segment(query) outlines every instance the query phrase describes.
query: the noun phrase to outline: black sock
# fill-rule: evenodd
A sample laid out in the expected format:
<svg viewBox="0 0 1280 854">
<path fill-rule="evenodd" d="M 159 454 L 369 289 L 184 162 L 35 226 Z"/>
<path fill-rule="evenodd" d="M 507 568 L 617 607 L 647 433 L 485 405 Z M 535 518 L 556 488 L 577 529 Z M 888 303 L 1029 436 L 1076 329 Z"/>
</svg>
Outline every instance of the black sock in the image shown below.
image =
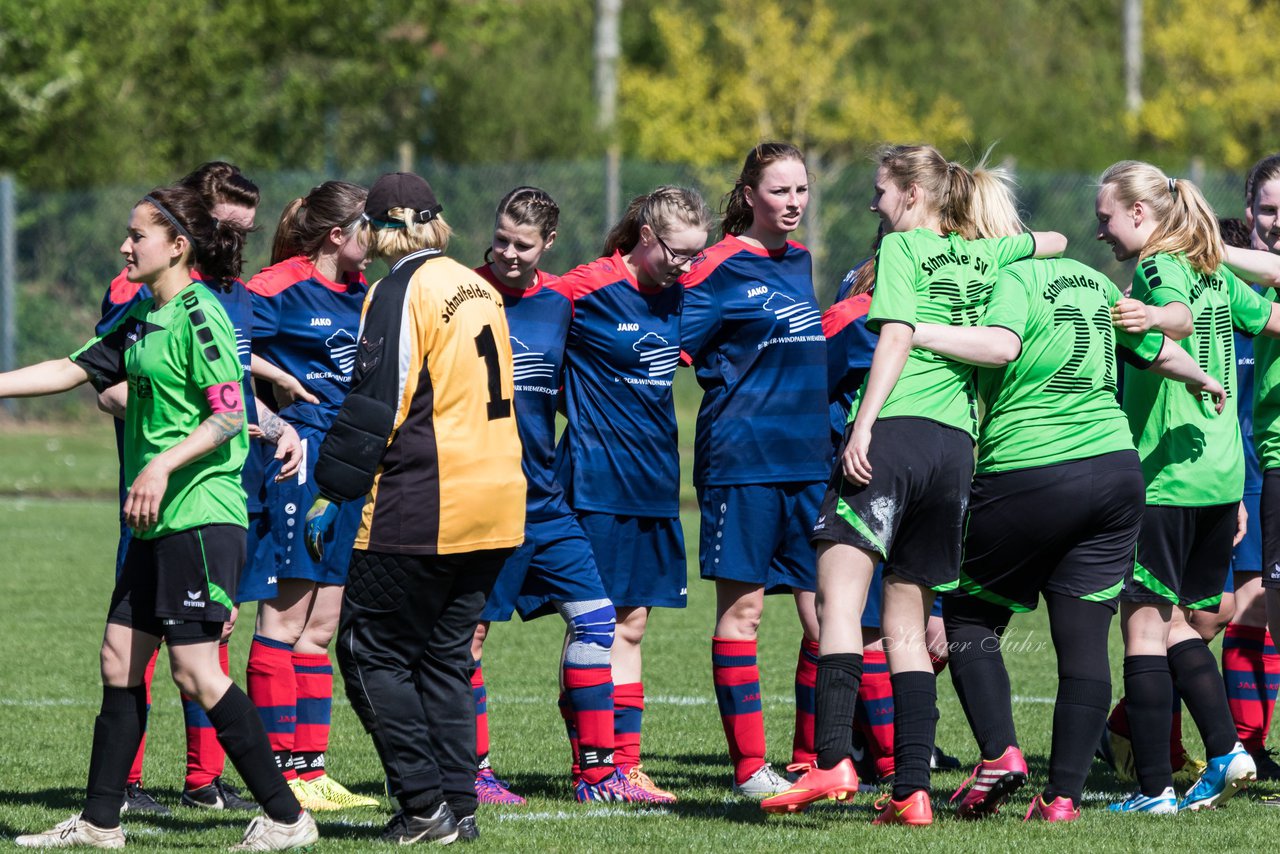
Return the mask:
<svg viewBox="0 0 1280 854">
<path fill-rule="evenodd" d="M 1115 613 L 1108 605 L 1045 591 L 1044 596 L 1050 620 L 1051 633 L 1058 660 L 1057 666 L 1059 682 L 1054 710 L 1052 744 L 1048 780 L 1044 795 L 1048 802 L 1059 796 L 1068 798 L 1079 806 L 1093 755 L 1103 733 L 1111 697 L 1108 645 L 1109 629 Z"/>
<path fill-rule="evenodd" d="M 1205 642 L 1199 638 L 1192 638 L 1178 643 L 1168 650 L 1168 664 L 1176 687 L 1199 730 L 1209 759 L 1230 753 L 1237 740 L 1237 733 L 1226 695 L 1224 682 L 1215 659 Z"/>
<path fill-rule="evenodd" d="M 949 665 L 953 684 L 984 760 L 998 759 L 1008 747 L 1017 745 L 1012 709 L 1010 680 L 1000 650 L 999 636 L 993 627 L 968 623 L 947 623 L 947 638 L 950 649 Z"/>
<path fill-rule="evenodd" d="M 90 823 L 105 829 L 118 828 L 128 774 L 146 726 L 147 710 L 145 685 L 130 688 L 103 687 L 103 696 L 99 714 L 96 719 L 83 815 Z"/>
<path fill-rule="evenodd" d="M 1169 753 L 1169 735 L 1172 721 L 1171 710 L 1172 681 L 1166 656 L 1136 655 L 1124 658 L 1124 687 L 1135 769 L 1141 792 L 1148 796 L 1157 796 L 1173 784 Z"/>
<path fill-rule="evenodd" d="M 257 709 L 239 687 L 233 683 L 220 700 L 207 711 L 207 715 L 226 754 L 265 813 L 275 821 L 291 823 L 297 819 L 301 808 L 277 766 L 266 732 Z"/>
<path fill-rule="evenodd" d="M 1068 678 L 1059 681 L 1053 717 L 1052 745 L 1048 781 L 1044 793 L 1046 802 L 1051 802 L 1055 797 L 1065 796 L 1079 806 L 1092 758 L 1103 732 L 1111 697 L 1111 681 Z"/>
<path fill-rule="evenodd" d="M 895 707 L 894 724 L 894 747 L 895 763 L 893 799 L 902 800 L 917 790 L 930 791 L 930 762 L 933 750 L 938 716 L 936 701 L 936 678 L 932 671 L 910 671 L 890 675 Z"/>
<path fill-rule="evenodd" d="M 863 659 L 862 654 L 832 654 L 820 656 L 817 663 L 815 695 L 816 699 L 814 740 L 817 767 L 828 770 L 852 755 L 852 737 L 857 695 L 862 675 Z"/>
</svg>

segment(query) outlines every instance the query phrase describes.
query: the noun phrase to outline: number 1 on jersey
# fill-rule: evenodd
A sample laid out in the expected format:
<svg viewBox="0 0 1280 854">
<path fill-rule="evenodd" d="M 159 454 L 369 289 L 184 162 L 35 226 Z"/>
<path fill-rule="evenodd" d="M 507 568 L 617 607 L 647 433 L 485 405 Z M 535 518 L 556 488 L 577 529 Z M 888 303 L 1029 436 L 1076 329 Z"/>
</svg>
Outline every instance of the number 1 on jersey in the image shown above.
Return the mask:
<svg viewBox="0 0 1280 854">
<path fill-rule="evenodd" d="M 500 365 L 497 344 L 490 325 L 486 324 L 475 339 L 477 354 L 484 359 L 487 371 L 489 400 L 487 402 L 487 411 L 488 421 L 511 417 L 511 400 L 502 397 Z"/>
</svg>

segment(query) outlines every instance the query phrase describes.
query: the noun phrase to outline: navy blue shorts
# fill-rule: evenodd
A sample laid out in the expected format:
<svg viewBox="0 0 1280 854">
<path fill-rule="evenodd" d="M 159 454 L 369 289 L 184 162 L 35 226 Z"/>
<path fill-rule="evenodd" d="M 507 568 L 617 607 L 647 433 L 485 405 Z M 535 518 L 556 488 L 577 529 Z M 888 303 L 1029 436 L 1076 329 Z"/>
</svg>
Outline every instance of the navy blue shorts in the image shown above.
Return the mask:
<svg viewBox="0 0 1280 854">
<path fill-rule="evenodd" d="M 578 519 L 590 543 L 607 597 L 617 608 L 634 607 L 685 607 L 687 598 L 687 564 L 681 523 L 678 518 L 624 516 L 607 513 L 578 512 Z"/>
<path fill-rule="evenodd" d="M 554 612 L 554 603 L 598 600 L 608 598 L 589 541 L 576 517 L 571 514 L 547 519 L 526 521 L 524 542 L 505 562 L 480 617 L 485 621 L 509 621 L 514 611 L 525 621 Z"/>
<path fill-rule="evenodd" d="M 763 587 L 766 593 L 781 593 L 816 590 L 817 575 L 815 550 L 809 539 L 809 532 L 817 517 L 824 490 L 823 482 L 705 486 L 698 489 L 701 518 L 699 558 L 701 578 L 743 582 Z"/>
<path fill-rule="evenodd" d="M 250 559 L 237 593 L 239 602 L 275 599 L 278 579 L 302 579 L 321 584 L 345 585 L 353 544 L 360 528 L 364 499 L 343 504 L 324 544 L 324 559 L 318 563 L 311 559 L 305 548 L 305 517 L 319 492 L 314 480 L 314 468 L 325 433 L 304 425 L 294 425 L 302 440 L 304 461 L 298 475 L 282 482 L 274 481 L 282 463 L 274 458 L 267 461 L 265 502 L 262 517 L 250 532 Z"/>
</svg>

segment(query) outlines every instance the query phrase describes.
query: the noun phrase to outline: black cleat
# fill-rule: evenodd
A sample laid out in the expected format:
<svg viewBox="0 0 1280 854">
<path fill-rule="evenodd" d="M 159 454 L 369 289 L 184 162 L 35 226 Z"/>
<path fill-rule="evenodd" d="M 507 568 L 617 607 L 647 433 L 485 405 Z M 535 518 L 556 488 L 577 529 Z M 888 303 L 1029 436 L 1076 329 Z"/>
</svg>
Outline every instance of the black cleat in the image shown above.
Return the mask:
<svg viewBox="0 0 1280 854">
<path fill-rule="evenodd" d="M 252 811 L 259 807 L 255 802 L 242 796 L 238 788 L 224 781 L 220 776 L 207 785 L 193 790 L 184 790 L 181 797 L 180 804 L 187 807 L 220 810 Z"/>
<path fill-rule="evenodd" d="M 477 841 L 480 837 L 480 832 L 474 815 L 468 815 L 458 820 L 458 840 L 464 842 Z"/>
<path fill-rule="evenodd" d="M 153 796 L 142 787 L 141 783 L 132 783 L 126 785 L 122 811 L 129 811 L 137 813 L 147 813 L 157 815 L 170 815 L 170 809 L 157 801 Z"/>
<path fill-rule="evenodd" d="M 382 834 L 382 840 L 398 844 L 412 844 L 420 842 L 437 842 L 441 844 L 453 843 L 459 836 L 459 825 L 447 803 L 443 802 L 428 816 L 411 815 L 400 811 L 394 815 Z"/>
</svg>

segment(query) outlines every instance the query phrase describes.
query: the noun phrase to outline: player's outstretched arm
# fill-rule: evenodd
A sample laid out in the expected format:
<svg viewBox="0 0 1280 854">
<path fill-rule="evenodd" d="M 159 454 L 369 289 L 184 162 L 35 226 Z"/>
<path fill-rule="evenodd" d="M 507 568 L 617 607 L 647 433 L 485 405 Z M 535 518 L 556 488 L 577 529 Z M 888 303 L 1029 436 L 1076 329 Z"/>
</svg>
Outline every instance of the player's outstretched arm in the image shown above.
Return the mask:
<svg viewBox="0 0 1280 854">
<path fill-rule="evenodd" d="M 62 358 L 48 361 L 0 374 L 0 398 L 45 396 L 68 391 L 88 381 L 91 377 L 86 370 L 68 358 Z"/>
<path fill-rule="evenodd" d="M 1183 348 L 1166 338 L 1159 354 L 1148 369 L 1159 375 L 1185 384 L 1189 392 L 1198 397 L 1203 394 L 1209 394 L 1214 401 L 1216 412 L 1220 414 L 1224 409 L 1227 395 L 1221 384 L 1209 376 Z"/>
<path fill-rule="evenodd" d="M 299 380 L 255 353 L 251 358 L 251 372 L 252 376 L 270 383 L 274 386 L 278 403 L 283 408 L 299 399 L 313 404 L 319 402 L 318 398 L 304 387 Z"/>
<path fill-rule="evenodd" d="M 1188 306 L 1180 302 L 1173 302 L 1163 306 L 1150 305 L 1129 297 L 1118 300 L 1111 310 L 1112 322 L 1118 329 L 1133 334 L 1142 334 L 1152 329 L 1157 329 L 1173 340 L 1181 340 L 1191 335 L 1193 331 L 1193 321 L 1191 312 Z"/>
<path fill-rule="evenodd" d="M 1230 246 L 1225 246 L 1224 261 L 1232 271 L 1247 281 L 1273 287 L 1280 287 L 1280 257 L 1270 252 Z"/>
<path fill-rule="evenodd" d="M 1057 232 L 1031 232 L 1035 242 L 1035 252 L 1034 257 L 1039 258 L 1057 257 L 1062 255 L 1067 247 L 1068 241 L 1065 235 Z"/>
<path fill-rule="evenodd" d="M 964 327 L 935 324 L 918 324 L 912 338 L 913 345 L 965 363 L 983 367 L 1001 367 L 1016 359 L 1021 352 L 1022 342 L 1012 330 L 997 326 L 983 327 Z"/>
</svg>

